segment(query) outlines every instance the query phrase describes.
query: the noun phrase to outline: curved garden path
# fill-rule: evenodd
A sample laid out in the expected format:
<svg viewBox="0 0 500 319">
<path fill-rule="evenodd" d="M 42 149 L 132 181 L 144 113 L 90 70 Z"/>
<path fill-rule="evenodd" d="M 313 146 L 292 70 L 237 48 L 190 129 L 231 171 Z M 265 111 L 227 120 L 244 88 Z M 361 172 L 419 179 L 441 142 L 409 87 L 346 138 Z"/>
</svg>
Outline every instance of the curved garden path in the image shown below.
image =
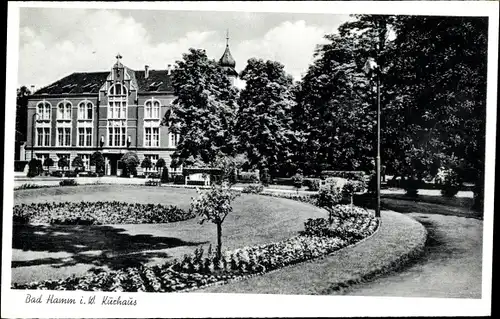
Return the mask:
<svg viewBox="0 0 500 319">
<path fill-rule="evenodd" d="M 81 275 L 94 268 L 111 269 L 144 264 L 156 264 L 172 258 L 180 258 L 186 253 L 191 253 L 199 245 L 207 249 L 210 243 L 215 248 L 216 234 L 216 227 L 211 223 L 199 224 L 199 217 L 187 221 L 163 224 L 105 225 L 93 226 L 39 225 L 18 225 L 13 228 L 12 281 L 20 283 L 50 279 L 61 279 L 73 275 Z M 278 241 L 294 236 L 298 231 L 303 230 L 303 223 L 308 218 L 325 217 L 326 213 L 322 210 L 307 204 L 280 198 L 246 194 L 237 198 L 234 203 L 234 212 L 226 218 L 223 227 L 223 249 L 229 249 Z M 86 185 L 88 186 L 64 187 L 21 190 L 15 192 L 15 204 L 36 202 L 69 201 L 123 201 L 128 202 L 172 204 L 185 209 L 189 208 L 192 197 L 197 195 L 195 190 L 178 188 L 113 185 Z"/>
<path fill-rule="evenodd" d="M 424 225 L 428 232 L 428 241 L 424 253 L 417 262 L 396 273 L 379 278 L 375 281 L 355 286 L 341 293 L 351 295 L 375 296 L 426 297 L 471 298 L 481 298 L 482 267 L 483 221 L 475 218 L 462 217 L 467 215 L 476 217 L 476 213 L 463 210 L 456 214 L 460 216 L 445 214 L 418 213 L 420 207 L 415 204 L 412 209 L 409 203 L 404 203 L 407 208 L 406 213 Z M 392 202 L 384 201 L 388 205 L 394 206 L 399 203 Z M 440 205 L 434 205 L 434 211 L 439 212 Z"/>
</svg>

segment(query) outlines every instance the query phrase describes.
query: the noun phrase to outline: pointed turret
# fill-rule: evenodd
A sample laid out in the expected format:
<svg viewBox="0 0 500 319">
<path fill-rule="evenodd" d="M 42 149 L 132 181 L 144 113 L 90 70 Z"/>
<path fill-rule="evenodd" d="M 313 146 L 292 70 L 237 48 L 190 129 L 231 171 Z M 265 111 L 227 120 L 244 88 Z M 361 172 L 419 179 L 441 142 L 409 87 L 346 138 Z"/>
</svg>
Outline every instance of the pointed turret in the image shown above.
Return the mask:
<svg viewBox="0 0 500 319">
<path fill-rule="evenodd" d="M 224 52 L 222 56 L 219 61 L 219 65 L 226 71 L 228 76 L 229 76 L 233 83 L 234 85 L 235 79 L 238 75 L 238 74 L 235 69 L 236 62 L 232 56 L 229 47 L 229 31 L 227 31 L 226 36 L 226 47 Z"/>
</svg>

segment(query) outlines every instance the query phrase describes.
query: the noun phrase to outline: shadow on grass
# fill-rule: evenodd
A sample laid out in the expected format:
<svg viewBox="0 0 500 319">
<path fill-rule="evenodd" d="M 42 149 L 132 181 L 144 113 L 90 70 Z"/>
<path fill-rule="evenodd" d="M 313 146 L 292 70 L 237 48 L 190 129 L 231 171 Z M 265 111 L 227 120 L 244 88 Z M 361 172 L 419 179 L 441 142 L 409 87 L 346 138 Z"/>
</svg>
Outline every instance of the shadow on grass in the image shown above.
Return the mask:
<svg viewBox="0 0 500 319">
<path fill-rule="evenodd" d="M 479 212 L 467 207 L 460 207 L 435 203 L 426 202 L 420 195 L 418 197 L 414 198 L 403 195 L 398 195 L 398 197 L 394 197 L 394 195 L 382 195 L 381 202 L 381 208 L 391 210 L 402 213 L 438 214 L 452 216 L 473 218 L 483 220 L 483 212 Z M 373 195 L 363 194 L 354 196 L 354 203 L 356 205 L 370 209 L 375 209 L 375 198 Z"/>
<path fill-rule="evenodd" d="M 134 267 L 142 265 L 148 262 L 153 258 L 170 258 L 169 254 L 157 250 L 165 249 L 183 246 L 196 246 L 207 242 L 189 242 L 173 237 L 158 237 L 150 235 L 132 235 L 126 234 L 124 229 L 110 226 L 38 225 L 15 225 L 13 227 L 13 249 L 28 251 L 40 252 L 40 259 L 12 261 L 12 268 L 40 265 L 50 265 L 55 268 L 84 264 L 92 265 L 97 267 L 106 266 L 112 269 L 117 269 L 125 267 Z M 61 252 L 70 253 L 69 257 L 56 258 L 52 257 L 45 257 L 49 253 Z"/>
</svg>

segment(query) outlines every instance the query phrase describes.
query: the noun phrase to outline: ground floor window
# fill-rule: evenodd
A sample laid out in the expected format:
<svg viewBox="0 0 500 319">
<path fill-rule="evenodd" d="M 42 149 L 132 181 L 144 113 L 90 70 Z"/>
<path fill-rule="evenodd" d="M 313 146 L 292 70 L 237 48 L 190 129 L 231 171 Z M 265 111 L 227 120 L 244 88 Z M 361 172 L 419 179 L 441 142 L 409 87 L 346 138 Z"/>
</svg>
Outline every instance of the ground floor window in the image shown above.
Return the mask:
<svg viewBox="0 0 500 319">
<path fill-rule="evenodd" d="M 71 146 L 71 128 L 69 127 L 59 127 L 57 128 L 58 138 L 58 146 Z"/>
<path fill-rule="evenodd" d="M 70 154 L 68 153 L 60 153 L 58 154 L 57 155 L 57 160 L 55 164 L 59 169 L 62 169 L 67 170 L 71 165 L 70 158 Z M 60 161 L 62 159 L 65 158 L 66 160 L 64 164 L 66 165 L 63 167 L 60 165 L 64 163 Z"/>
<path fill-rule="evenodd" d="M 109 127 L 108 130 L 108 145 L 111 146 L 126 146 L 126 127 L 119 126 L 115 126 L 113 127 Z"/>
<path fill-rule="evenodd" d="M 78 145 L 81 146 L 85 146 L 89 147 L 92 146 L 92 128 L 90 127 L 79 127 L 78 130 Z"/>
<path fill-rule="evenodd" d="M 159 147 L 159 127 L 145 127 L 145 141 L 144 143 L 146 147 Z"/>
<path fill-rule="evenodd" d="M 157 154 L 145 154 L 145 158 L 149 158 L 152 164 L 151 168 L 145 168 L 145 172 L 155 172 L 159 170 L 156 168 L 156 164 L 159 158 L 159 155 Z"/>
<path fill-rule="evenodd" d="M 46 127 L 41 127 L 43 128 L 37 128 L 36 143 L 37 146 L 50 146 L 50 128 Z"/>
<path fill-rule="evenodd" d="M 84 164 L 85 170 L 90 170 L 90 154 L 78 154 L 82 160 L 83 164 Z"/>
<path fill-rule="evenodd" d="M 169 133 L 169 143 L 170 147 L 177 147 L 177 146 L 179 139 L 179 134 L 171 133 Z"/>
</svg>

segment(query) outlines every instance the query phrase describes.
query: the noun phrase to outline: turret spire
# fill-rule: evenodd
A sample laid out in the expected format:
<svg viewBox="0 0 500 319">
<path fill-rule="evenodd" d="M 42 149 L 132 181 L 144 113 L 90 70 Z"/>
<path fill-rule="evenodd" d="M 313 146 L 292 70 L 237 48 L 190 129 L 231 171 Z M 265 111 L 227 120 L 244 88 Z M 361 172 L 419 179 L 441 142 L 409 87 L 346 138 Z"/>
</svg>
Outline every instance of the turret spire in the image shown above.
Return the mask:
<svg viewBox="0 0 500 319">
<path fill-rule="evenodd" d="M 229 45 L 229 29 L 227 29 L 226 32 L 226 47 L 230 46 Z"/>
</svg>

